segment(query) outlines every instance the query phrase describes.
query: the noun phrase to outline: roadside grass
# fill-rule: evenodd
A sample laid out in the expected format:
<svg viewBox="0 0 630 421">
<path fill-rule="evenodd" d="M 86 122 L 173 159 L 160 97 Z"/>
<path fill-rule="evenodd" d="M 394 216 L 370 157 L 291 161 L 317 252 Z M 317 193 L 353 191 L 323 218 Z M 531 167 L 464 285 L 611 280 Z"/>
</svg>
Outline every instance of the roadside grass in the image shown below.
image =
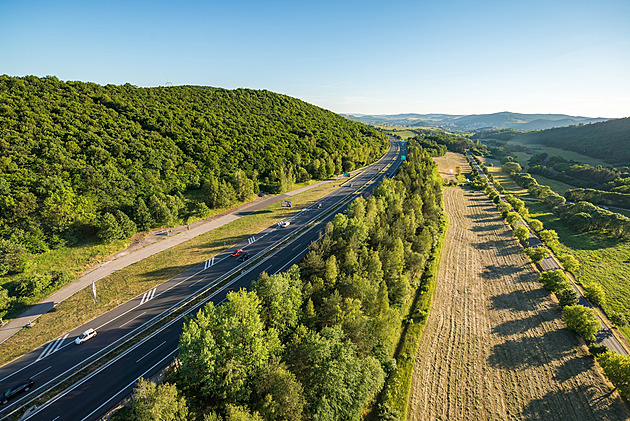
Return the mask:
<svg viewBox="0 0 630 421">
<path fill-rule="evenodd" d="M 611 310 L 630 316 L 630 242 L 619 241 L 594 232 L 582 233 L 571 229 L 552 213 L 548 206 L 543 203 L 535 203 L 525 202 L 531 216 L 543 222 L 545 229 L 553 229 L 558 233 L 560 244 L 556 249 L 562 253 L 568 252 L 572 254 L 578 259 L 580 266 L 574 275 L 580 284 L 596 283 L 601 285 L 606 295 L 606 301 L 602 308 L 609 315 Z M 618 328 L 630 341 L 630 325 Z"/>
<path fill-rule="evenodd" d="M 37 274 L 46 274 L 56 271 L 65 271 L 70 275 L 67 282 L 60 284 L 52 285 L 35 295 L 26 297 L 16 297 L 4 320 L 7 321 L 18 316 L 30 306 L 39 302 L 69 283 L 77 279 L 90 270 L 102 263 L 110 256 L 127 248 L 135 238 L 146 236 L 149 232 L 142 232 L 131 238 L 118 240 L 108 244 L 93 242 L 81 244 L 74 246 L 66 246 L 44 253 L 31 256 L 25 271 L 21 273 L 8 276 L 0 277 L 0 285 L 12 292 L 22 279 L 26 279 Z M 177 220 L 172 227 L 183 224 L 189 224 L 221 213 L 231 208 L 212 209 L 205 218 L 195 217 L 189 217 L 185 221 L 181 219 Z M 291 191 L 318 182 L 316 179 L 293 185 Z M 237 207 L 249 201 L 236 203 L 233 207 Z M 165 227 L 155 229 L 170 228 Z"/>
<path fill-rule="evenodd" d="M 4 342 L 0 348 L 0 366 L 64 334 L 125 302 L 179 274 L 225 249 L 276 223 L 334 190 L 335 181 L 332 181 L 292 197 L 293 206 L 290 210 L 279 206 L 279 201 L 251 215 L 246 216 L 125 268 L 97 282 L 97 303 L 93 300 L 91 287 L 82 290 L 39 318 L 33 327 L 22 330 Z"/>
</svg>

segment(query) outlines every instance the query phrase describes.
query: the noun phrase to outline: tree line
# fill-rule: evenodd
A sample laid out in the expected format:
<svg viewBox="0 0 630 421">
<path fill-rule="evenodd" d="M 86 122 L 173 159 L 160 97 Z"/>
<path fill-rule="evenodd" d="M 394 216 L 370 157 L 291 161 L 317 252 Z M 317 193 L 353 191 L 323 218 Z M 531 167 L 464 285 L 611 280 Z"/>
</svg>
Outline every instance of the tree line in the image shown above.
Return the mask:
<svg viewBox="0 0 630 421">
<path fill-rule="evenodd" d="M 548 178 L 555 179 L 580 188 L 592 188 L 611 192 L 626 193 L 630 192 L 630 170 L 627 166 L 618 169 L 611 167 L 595 166 L 571 160 L 570 161 L 558 156 L 550 156 L 546 153 L 542 153 L 534 156 L 528 161 L 529 167 L 528 173 L 543 175 Z"/>
<path fill-rule="evenodd" d="M 555 192 L 550 187 L 540 185 L 530 174 L 518 171 L 521 167 L 516 163 L 507 163 L 503 165 L 502 170 L 510 174 L 516 183 L 522 187 L 527 188 L 530 194 L 550 206 L 554 214 L 569 226 L 580 231 L 597 231 L 616 238 L 625 239 L 630 239 L 630 218 L 615 212 L 596 206 L 589 202 L 583 201 L 575 203 L 567 203 L 566 199 Z"/>
<path fill-rule="evenodd" d="M 393 355 L 405 309 L 415 290 L 422 287 L 422 274 L 438 235 L 442 211 L 440 187 L 432 176 L 434 165 L 428 153 L 411 140 L 406 161 L 395 178 L 383 181 L 368 199 L 359 198 L 350 205 L 348 214 L 337 214 L 300 263 L 285 272 L 270 276 L 263 273 L 248 291 L 229 293 L 227 302 L 219 306 L 208 305 L 185 324 L 180 341 L 179 365 L 172 377 L 176 393 L 183 399 L 192 418 L 218 420 L 254 419 L 265 420 L 324 420 L 359 419 L 362 412 L 381 389 L 387 375 L 397 366 Z M 120 414 L 121 419 L 142 419 L 134 414 L 147 404 L 140 394 L 132 405 Z M 153 405 L 161 407 L 172 391 L 153 400 Z M 395 417 L 388 408 L 382 408 L 379 417 Z M 171 407 L 176 406 L 177 399 L 170 399 Z"/>
</svg>

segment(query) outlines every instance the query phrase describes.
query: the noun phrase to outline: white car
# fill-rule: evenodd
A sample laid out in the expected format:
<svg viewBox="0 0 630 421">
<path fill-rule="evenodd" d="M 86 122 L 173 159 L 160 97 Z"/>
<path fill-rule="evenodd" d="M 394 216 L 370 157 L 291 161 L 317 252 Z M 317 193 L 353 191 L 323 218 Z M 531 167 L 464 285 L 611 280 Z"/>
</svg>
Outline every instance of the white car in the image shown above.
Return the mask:
<svg viewBox="0 0 630 421">
<path fill-rule="evenodd" d="M 282 221 L 280 224 L 281 227 L 286 227 L 290 225 L 290 222 L 288 221 Z"/>
<path fill-rule="evenodd" d="M 97 335 L 97 333 L 94 329 L 90 328 L 82 333 L 80 336 L 75 339 L 75 343 L 78 345 L 92 338 Z"/>
</svg>

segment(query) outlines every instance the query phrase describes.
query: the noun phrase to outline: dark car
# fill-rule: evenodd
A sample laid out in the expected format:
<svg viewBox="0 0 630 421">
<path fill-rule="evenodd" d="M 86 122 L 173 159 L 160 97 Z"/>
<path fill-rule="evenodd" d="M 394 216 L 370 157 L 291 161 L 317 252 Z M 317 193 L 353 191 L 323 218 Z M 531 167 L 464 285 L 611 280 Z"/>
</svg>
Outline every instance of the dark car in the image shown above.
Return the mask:
<svg viewBox="0 0 630 421">
<path fill-rule="evenodd" d="M 1 399 L 2 404 L 6 404 L 9 400 L 13 398 L 17 395 L 25 391 L 27 391 L 32 387 L 34 383 L 32 379 L 28 379 L 13 385 L 9 388 L 2 394 Z"/>
<path fill-rule="evenodd" d="M 250 254 L 246 252 L 239 256 L 238 261 L 243 262 L 250 258 Z"/>
</svg>

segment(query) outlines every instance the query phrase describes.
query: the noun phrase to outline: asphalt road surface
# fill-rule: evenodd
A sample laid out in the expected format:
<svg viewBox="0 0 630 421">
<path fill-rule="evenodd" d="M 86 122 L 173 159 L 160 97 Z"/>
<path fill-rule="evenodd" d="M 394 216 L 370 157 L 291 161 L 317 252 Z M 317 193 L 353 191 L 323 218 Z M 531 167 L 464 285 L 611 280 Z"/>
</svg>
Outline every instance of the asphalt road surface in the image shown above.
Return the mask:
<svg viewBox="0 0 630 421">
<path fill-rule="evenodd" d="M 230 275 L 238 275 L 189 312 L 193 313 L 210 300 L 216 305 L 224 301 L 228 292 L 246 288 L 263 272 L 272 274 L 286 270 L 305 255 L 311 242 L 317 240 L 326 223 L 347 206 L 346 201 L 373 190 L 384 177 L 391 177 L 401 164 L 400 156 L 406 154 L 404 143 L 392 142 L 392 146 L 384 157 L 316 203 L 291 215 L 288 227 L 271 226 L 247 240 L 190 269 L 59 338 L 5 365 L 0 368 L 0 390 L 4 390 L 12 384 L 30 377 L 35 381 L 34 388 L 7 405 L 0 407 L 0 419 L 5 419 L 24 407 L 32 409 L 26 419 L 47 420 L 95 420 L 108 412 L 130 393 L 138 377 L 150 377 L 169 364 L 177 354 L 177 346 L 183 323 L 184 314 L 166 322 L 157 323 L 158 329 L 107 361 L 95 362 L 99 357 L 128 342 L 130 338 L 199 293 L 219 284 Z M 89 363 L 98 368 L 79 378 L 66 383 L 62 392 L 57 391 L 35 401 L 42 393 L 68 379 L 70 372 Z M 81 345 L 74 344 L 74 339 L 87 328 L 95 328 L 99 334 Z M 240 247 L 253 257 L 243 263 L 230 255 Z M 290 239 L 264 258 L 257 257 L 267 253 L 283 239 Z"/>
</svg>

